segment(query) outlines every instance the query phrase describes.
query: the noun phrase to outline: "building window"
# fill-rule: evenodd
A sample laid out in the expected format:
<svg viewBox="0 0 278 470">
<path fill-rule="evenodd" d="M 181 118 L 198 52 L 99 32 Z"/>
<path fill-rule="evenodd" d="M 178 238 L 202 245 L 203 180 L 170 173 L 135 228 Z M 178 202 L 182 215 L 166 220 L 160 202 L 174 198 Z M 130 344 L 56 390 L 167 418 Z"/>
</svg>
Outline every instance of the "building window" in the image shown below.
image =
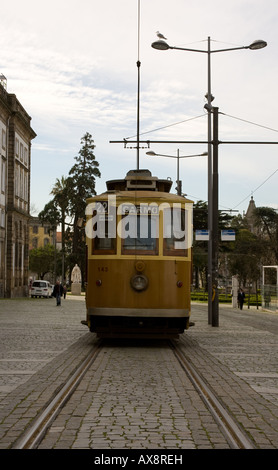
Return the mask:
<svg viewBox="0 0 278 470">
<path fill-rule="evenodd" d="M 26 147 L 24 147 L 24 163 L 27 167 L 28 163 L 28 151 Z"/>
<path fill-rule="evenodd" d="M 2 130 L 2 149 L 5 150 L 6 148 L 6 132 L 3 128 Z"/>
<path fill-rule="evenodd" d="M 20 143 L 20 160 L 23 161 L 23 145 L 24 144 Z"/>
<path fill-rule="evenodd" d="M 44 246 L 45 246 L 49 245 L 49 238 L 44 238 Z"/>
<path fill-rule="evenodd" d="M 1 241 L 0 239 L 0 278 L 3 278 L 4 276 L 4 272 L 5 258 L 4 245 L 4 241 Z"/>
<path fill-rule="evenodd" d="M 5 228 L 5 211 L 2 209 L 0 209 L 0 226 L 4 228 Z"/>
<path fill-rule="evenodd" d="M 5 190 L 6 172 L 6 163 L 2 158 L 1 163 L 1 172 L 0 185 L 0 189 L 2 194 L 5 194 Z"/>
</svg>

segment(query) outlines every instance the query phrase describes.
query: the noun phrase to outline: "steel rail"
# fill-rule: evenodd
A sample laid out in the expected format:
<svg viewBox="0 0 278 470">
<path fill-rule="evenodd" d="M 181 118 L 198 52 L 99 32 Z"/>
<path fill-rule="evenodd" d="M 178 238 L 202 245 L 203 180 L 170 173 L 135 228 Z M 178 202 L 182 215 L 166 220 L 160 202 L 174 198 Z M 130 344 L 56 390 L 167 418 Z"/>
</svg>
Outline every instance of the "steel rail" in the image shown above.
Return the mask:
<svg viewBox="0 0 278 470">
<path fill-rule="evenodd" d="M 67 381 L 62 388 L 52 399 L 48 405 L 43 411 L 35 420 L 34 422 L 15 443 L 12 448 L 15 449 L 36 449 L 56 417 L 64 405 L 74 392 L 82 379 L 88 370 L 94 362 L 100 351 L 101 343 L 99 343 L 93 351 L 88 354 L 72 376 Z"/>
<path fill-rule="evenodd" d="M 205 382 L 192 364 L 189 364 L 188 360 L 182 352 L 178 351 L 177 347 L 173 341 L 170 341 L 170 345 L 181 366 L 186 373 L 193 385 L 219 425 L 220 426 L 232 449 L 255 449 L 256 447 L 244 433 L 235 420 L 222 405 L 212 390 Z"/>
</svg>

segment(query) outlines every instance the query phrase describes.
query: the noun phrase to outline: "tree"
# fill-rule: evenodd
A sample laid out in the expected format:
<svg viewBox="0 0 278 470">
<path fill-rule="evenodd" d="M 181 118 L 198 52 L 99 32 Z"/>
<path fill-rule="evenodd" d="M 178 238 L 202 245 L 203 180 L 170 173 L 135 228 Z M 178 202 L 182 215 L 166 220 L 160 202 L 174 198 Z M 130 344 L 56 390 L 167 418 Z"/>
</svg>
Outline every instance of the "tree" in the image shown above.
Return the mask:
<svg viewBox="0 0 278 470">
<path fill-rule="evenodd" d="M 81 141 L 82 146 L 78 154 L 75 158 L 77 163 L 70 169 L 68 181 L 69 195 L 69 213 L 73 219 L 72 247 L 71 262 L 71 269 L 76 262 L 80 266 L 82 274 L 82 279 L 84 279 L 85 267 L 85 235 L 83 230 L 77 222 L 81 219 L 85 223 L 85 218 L 86 200 L 90 197 L 96 194 L 95 189 L 95 178 L 101 176 L 99 169 L 99 164 L 95 159 L 94 151 L 95 147 L 91 134 L 87 132 L 82 138 Z"/>
<path fill-rule="evenodd" d="M 95 178 L 101 176 L 99 169 L 99 164 L 95 159 L 94 150 L 95 146 L 91 135 L 87 132 L 81 139 L 82 146 L 78 154 L 75 158 L 76 162 L 70 170 L 68 177 L 62 176 L 60 180 L 57 178 L 51 193 L 54 197 L 50 202 L 45 205 L 44 209 L 40 212 L 39 217 L 42 223 L 47 222 L 55 229 L 60 223 L 62 228 L 62 255 L 66 254 L 65 263 L 70 272 L 76 263 L 80 266 L 82 273 L 82 279 L 84 279 L 85 267 L 86 266 L 85 259 L 86 254 L 85 245 L 85 234 L 79 223 L 80 219 L 84 224 L 85 220 L 86 199 L 96 194 L 95 189 Z M 62 273 L 64 277 L 64 268 L 62 268 Z"/>
<path fill-rule="evenodd" d="M 208 268 L 208 241 L 194 241 L 193 246 L 193 266 L 195 273 L 195 287 L 199 288 L 198 281 L 199 277 L 201 277 L 204 283 L 204 279 L 207 280 Z M 199 200 L 194 204 L 193 209 L 193 227 L 194 231 L 199 230 L 208 229 L 208 207 L 207 202 Z M 219 211 L 219 235 L 221 230 L 225 228 L 230 227 L 232 216 L 224 212 Z M 226 252 L 229 250 L 228 246 L 224 243 L 219 242 L 219 252 Z M 220 234 L 219 239 L 220 241 Z M 206 288 L 207 291 L 207 285 Z"/>
<path fill-rule="evenodd" d="M 60 180 L 57 178 L 52 190 L 50 194 L 54 194 L 54 203 L 59 207 L 60 211 L 60 217 L 59 217 L 61 225 L 62 241 L 62 280 L 64 280 L 65 274 L 65 233 L 66 217 L 68 209 L 69 204 L 70 188 L 70 180 L 62 176 Z"/>
<path fill-rule="evenodd" d="M 38 217 L 43 226 L 44 223 L 50 224 L 51 228 L 51 230 L 55 231 L 57 226 L 61 221 L 61 215 L 59 210 L 57 207 L 56 201 L 54 199 L 50 201 L 44 206 L 44 208 L 38 215 Z"/>
<path fill-rule="evenodd" d="M 231 275 L 238 275 L 239 283 L 244 286 L 248 283 L 259 280 L 260 275 L 260 271 L 262 252 L 262 246 L 256 235 L 245 229 L 240 229 L 237 233 L 235 242 L 230 242 L 232 250 L 228 256 L 228 264 Z"/>
<path fill-rule="evenodd" d="M 51 230 L 55 235 L 55 243 L 53 256 L 54 262 L 54 264 L 53 271 L 55 279 L 58 273 L 57 271 L 57 267 L 56 238 L 56 233 L 57 227 L 62 221 L 62 214 L 56 199 L 54 197 L 51 201 L 46 204 L 44 208 L 38 215 L 40 221 L 41 221 L 42 225 L 44 225 L 44 223 L 50 224 L 51 228 Z"/>
<path fill-rule="evenodd" d="M 29 269 L 33 272 L 37 273 L 39 279 L 43 279 L 46 273 L 54 273 L 55 254 L 54 250 L 55 250 L 54 246 L 48 244 L 47 246 L 31 250 L 29 257 Z"/>
<path fill-rule="evenodd" d="M 275 264 L 278 264 L 278 213 L 273 208 L 267 207 L 259 207 L 254 210 L 255 222 L 255 226 L 259 228 L 259 236 L 264 242 L 265 248 L 268 248 L 269 253 L 271 253 L 270 258 L 268 255 L 269 262 L 271 262 L 271 258 Z"/>
</svg>

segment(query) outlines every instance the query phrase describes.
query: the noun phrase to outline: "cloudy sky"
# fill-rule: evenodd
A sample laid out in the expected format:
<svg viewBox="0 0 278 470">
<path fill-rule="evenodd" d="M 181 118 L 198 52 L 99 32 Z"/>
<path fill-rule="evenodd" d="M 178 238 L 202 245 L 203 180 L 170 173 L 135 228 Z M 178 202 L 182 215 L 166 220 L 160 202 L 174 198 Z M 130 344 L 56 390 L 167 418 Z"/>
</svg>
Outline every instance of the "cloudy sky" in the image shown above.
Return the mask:
<svg viewBox="0 0 278 470">
<path fill-rule="evenodd" d="M 15 94 L 32 118 L 32 126 L 37 134 L 32 146 L 31 202 L 37 214 L 51 198 L 50 192 L 57 178 L 67 175 L 80 148 L 81 137 L 87 132 L 91 133 L 95 143 L 95 156 L 99 163 L 102 176 L 95 184 L 98 194 L 106 189 L 105 180 L 125 177 L 127 171 L 136 167 L 136 150 L 109 142 L 136 136 L 137 98 L 138 19 L 138 0 L 49 0 L 45 2 L 34 0 L 10 0 L 1 4 L 0 71 L 7 79 L 7 91 Z M 207 85 L 207 54 L 172 50 L 162 52 L 152 48 L 151 43 L 157 39 L 156 30 L 162 32 L 171 46 L 206 50 L 209 36 L 213 50 L 248 45 L 256 39 L 264 39 L 268 44 L 266 48 L 257 51 L 245 50 L 216 53 L 212 55 L 212 93 L 215 98 L 213 105 L 219 107 L 219 141 L 278 141 L 277 88 L 278 64 L 278 0 L 235 0 L 228 2 L 221 0 L 140 0 L 140 59 L 141 63 L 140 124 L 141 138 L 152 140 L 207 140 L 207 117 L 204 108 Z M 270 206 L 278 208 L 278 145 L 242 145 L 219 145 L 219 209 L 246 210 L 252 193 L 257 206 Z M 148 150 L 167 155 L 190 155 L 207 151 L 204 144 L 151 144 L 151 149 L 140 149 L 140 168 L 149 168 L 156 177 L 176 179 L 176 159 L 145 156 Z M 183 184 L 183 192 L 194 200 L 207 200 L 207 156 L 180 160 L 180 174 Z"/>
</svg>

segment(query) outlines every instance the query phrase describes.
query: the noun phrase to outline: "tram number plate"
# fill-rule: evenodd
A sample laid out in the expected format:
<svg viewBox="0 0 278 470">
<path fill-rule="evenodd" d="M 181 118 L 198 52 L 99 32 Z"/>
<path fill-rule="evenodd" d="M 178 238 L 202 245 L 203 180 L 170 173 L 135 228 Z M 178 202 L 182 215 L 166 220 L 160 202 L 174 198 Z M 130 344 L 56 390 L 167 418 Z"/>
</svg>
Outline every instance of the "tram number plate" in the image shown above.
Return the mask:
<svg viewBox="0 0 278 470">
<path fill-rule="evenodd" d="M 106 266 L 102 267 L 98 267 L 98 271 L 101 272 L 108 272 L 108 267 Z"/>
</svg>

